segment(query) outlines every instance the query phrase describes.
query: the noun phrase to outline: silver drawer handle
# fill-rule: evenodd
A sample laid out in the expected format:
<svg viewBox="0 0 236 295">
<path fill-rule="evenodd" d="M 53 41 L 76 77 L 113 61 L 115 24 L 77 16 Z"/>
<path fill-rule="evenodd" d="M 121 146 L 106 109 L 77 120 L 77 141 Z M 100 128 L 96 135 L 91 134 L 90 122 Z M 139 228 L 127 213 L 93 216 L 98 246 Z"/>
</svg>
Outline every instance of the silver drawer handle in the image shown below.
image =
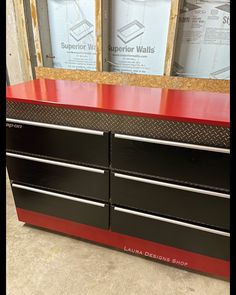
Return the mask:
<svg viewBox="0 0 236 295">
<path fill-rule="evenodd" d="M 71 168 L 81 170 L 98 173 L 104 174 L 105 172 L 105 171 L 100 169 L 87 167 L 73 164 L 70 164 L 62 162 L 50 160 L 34 157 L 28 156 L 12 153 L 7 152 L 6 155 L 10 157 L 12 157 L 29 160 L 38 162 L 50 164 L 59 166 Z"/>
<path fill-rule="evenodd" d="M 126 213 L 143 217 L 161 221 L 178 225 L 203 231 L 211 233 L 228 237 L 230 237 L 230 233 L 225 232 L 208 228 L 187 223 L 170 219 L 169 218 L 165 218 L 158 216 L 144 213 L 136 211 L 126 209 L 118 207 L 114 207 L 114 210 L 117 211 Z"/>
<path fill-rule="evenodd" d="M 135 136 L 131 136 L 122 134 L 114 134 L 115 138 L 137 141 L 143 142 L 152 143 L 164 145 L 179 147 L 193 149 L 209 151 L 214 152 L 225 153 L 230 154 L 230 150 L 228 149 L 214 147 L 206 146 L 191 144 L 176 142 L 161 140 L 156 139 L 139 137 Z"/>
<path fill-rule="evenodd" d="M 15 119 L 10 118 L 6 118 L 6 122 L 21 124 L 26 125 L 42 127 L 54 129 L 61 130 L 76 132 L 90 134 L 102 136 L 104 135 L 104 132 L 100 131 L 85 129 L 73 127 L 59 125 L 43 123 L 39 122 L 28 121 Z"/>
<path fill-rule="evenodd" d="M 83 203 L 84 203 L 101 207 L 105 207 L 105 204 L 104 204 L 97 202 L 87 200 L 79 198 L 73 197 L 66 195 L 57 193 L 44 190 L 34 188 L 22 185 L 16 184 L 13 183 L 12 186 L 17 188 L 30 191 L 39 193 L 56 197 L 64 199 L 68 199 L 69 200 L 78 202 Z"/>
<path fill-rule="evenodd" d="M 151 184 L 166 187 L 182 190 L 188 191 L 196 193 L 209 195 L 212 196 L 219 197 L 223 198 L 230 199 L 230 195 L 228 194 L 221 193 L 207 190 L 199 189 L 191 187 L 187 187 L 185 186 L 168 183 L 159 181 L 156 181 L 149 179 L 137 177 L 116 173 L 114 173 L 114 176 L 120 178 L 136 181 Z"/>
</svg>

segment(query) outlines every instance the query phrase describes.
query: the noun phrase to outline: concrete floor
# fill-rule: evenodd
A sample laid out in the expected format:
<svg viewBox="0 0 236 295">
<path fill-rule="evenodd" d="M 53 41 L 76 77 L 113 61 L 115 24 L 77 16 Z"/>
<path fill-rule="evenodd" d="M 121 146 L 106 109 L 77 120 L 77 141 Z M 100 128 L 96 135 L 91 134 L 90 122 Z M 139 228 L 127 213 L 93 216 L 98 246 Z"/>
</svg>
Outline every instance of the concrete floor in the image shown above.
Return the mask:
<svg viewBox="0 0 236 295">
<path fill-rule="evenodd" d="M 77 239 L 45 231 L 25 225 L 17 220 L 11 189 L 7 179 L 7 295 L 120 295 L 222 295 L 230 294 L 229 283 L 224 281 L 189 272 L 138 257 L 81 241 Z"/>
</svg>

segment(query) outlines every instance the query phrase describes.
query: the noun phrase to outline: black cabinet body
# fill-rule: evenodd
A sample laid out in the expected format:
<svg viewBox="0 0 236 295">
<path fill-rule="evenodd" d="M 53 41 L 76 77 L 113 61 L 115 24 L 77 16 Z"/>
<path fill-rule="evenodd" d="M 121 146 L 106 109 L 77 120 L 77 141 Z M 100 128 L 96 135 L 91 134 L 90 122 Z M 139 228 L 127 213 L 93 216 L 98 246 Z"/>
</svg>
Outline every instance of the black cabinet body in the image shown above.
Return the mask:
<svg viewBox="0 0 236 295">
<path fill-rule="evenodd" d="M 121 138 L 110 132 L 74 129 L 66 130 L 66 126 L 52 125 L 49 127 L 25 124 L 21 124 L 16 128 L 7 128 L 7 166 L 12 186 L 16 207 L 29 212 L 31 211 L 107 230 L 109 232 L 117 233 L 172 247 L 226 261 L 229 260 L 229 155 L 226 151 L 219 152 L 198 148 L 189 148 L 168 144 L 162 144 L 154 142 Z"/>
<path fill-rule="evenodd" d="M 66 193 L 90 198 L 105 201 L 107 202 L 109 198 L 109 172 L 99 173 L 85 170 L 66 167 L 45 163 L 7 156 L 7 165 L 10 179 L 17 183 L 21 183 Z"/>
<path fill-rule="evenodd" d="M 155 216 L 147 217 L 135 215 L 136 211 L 124 212 L 115 210 L 116 207 L 112 207 L 111 212 L 111 230 L 120 233 L 144 239 L 182 249 L 200 254 L 220 259 L 229 260 L 229 237 L 222 235 L 181 225 L 176 224 L 171 220 L 171 222 L 161 221 L 155 218 Z"/>
<path fill-rule="evenodd" d="M 45 127 L 35 126 L 20 124 L 21 128 L 7 128 L 6 145 L 7 150 L 21 153 L 32 154 L 42 157 L 53 158 L 62 161 L 67 161 L 77 163 L 84 163 L 90 165 L 109 167 L 109 138 L 108 133 L 104 132 L 103 135 L 91 134 L 81 131 L 82 132 L 71 131 Z"/>
<path fill-rule="evenodd" d="M 170 217 L 182 219 L 191 222 L 216 227 L 225 230 L 229 230 L 229 196 L 225 194 L 219 194 L 212 192 L 214 195 L 207 194 L 207 191 L 193 188 L 185 187 L 182 189 L 172 184 L 162 182 L 158 182 L 147 179 L 114 173 L 111 173 L 111 200 L 112 204 L 118 205 L 126 207 Z"/>
<path fill-rule="evenodd" d="M 77 201 L 54 196 L 47 194 L 25 190 L 20 188 L 14 187 L 13 183 L 13 191 L 15 202 L 17 207 L 20 208 L 37 212 L 73 221 L 106 229 L 108 229 L 109 225 L 109 206 L 104 204 L 100 204 L 105 207 L 100 206 Z"/>
<path fill-rule="evenodd" d="M 116 138 L 113 134 L 112 139 L 112 157 L 111 161 L 113 169 L 128 171 L 132 173 L 137 173 L 144 175 L 154 176 L 163 179 L 187 184 L 191 184 L 199 187 L 212 188 L 223 191 L 229 190 L 229 154 L 217 152 L 166 145 L 119 138 Z"/>
</svg>

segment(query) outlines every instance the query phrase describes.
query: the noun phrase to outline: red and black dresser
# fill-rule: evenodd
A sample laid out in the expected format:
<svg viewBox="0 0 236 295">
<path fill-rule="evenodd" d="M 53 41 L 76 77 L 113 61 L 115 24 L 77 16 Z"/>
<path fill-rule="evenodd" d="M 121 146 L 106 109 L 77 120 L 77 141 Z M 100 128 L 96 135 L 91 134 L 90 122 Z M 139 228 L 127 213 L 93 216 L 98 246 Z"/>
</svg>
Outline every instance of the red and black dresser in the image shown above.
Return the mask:
<svg viewBox="0 0 236 295">
<path fill-rule="evenodd" d="M 7 138 L 6 146 L 7 154 L 7 166 L 19 221 L 81 238 L 192 270 L 228 279 L 229 275 L 230 234 L 229 217 L 230 190 L 229 184 L 230 133 L 229 110 L 229 94 L 149 88 L 129 86 L 119 86 L 58 80 L 37 79 L 33 81 L 7 87 L 7 116 L 6 120 Z"/>
</svg>

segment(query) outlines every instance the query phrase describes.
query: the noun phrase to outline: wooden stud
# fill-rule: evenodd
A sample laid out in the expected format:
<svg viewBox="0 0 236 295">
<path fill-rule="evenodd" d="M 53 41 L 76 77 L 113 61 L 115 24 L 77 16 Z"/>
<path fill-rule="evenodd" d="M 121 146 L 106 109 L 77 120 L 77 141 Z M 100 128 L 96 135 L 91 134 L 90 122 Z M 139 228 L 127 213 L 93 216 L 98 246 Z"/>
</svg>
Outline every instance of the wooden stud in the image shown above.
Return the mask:
<svg viewBox="0 0 236 295">
<path fill-rule="evenodd" d="M 6 58 L 7 68 L 9 79 L 10 85 L 15 84 L 32 79 L 32 71 L 28 45 L 27 35 L 25 23 L 23 1 L 17 1 L 17 6 L 14 0 L 7 0 L 6 5 L 7 10 L 6 17 Z"/>
<path fill-rule="evenodd" d="M 180 4 L 181 0 L 171 0 L 171 6 L 170 17 L 168 35 L 166 52 L 165 63 L 164 75 L 169 76 L 171 76 L 172 70 L 172 66 L 174 58 L 175 47 L 175 43 L 177 35 L 177 31 L 178 17 L 180 8 Z"/>
<path fill-rule="evenodd" d="M 37 63 L 37 66 L 43 66 L 42 53 L 41 47 L 41 43 L 39 29 L 38 16 L 37 9 L 36 0 L 30 0 L 30 4 L 32 21 L 33 35 L 34 37 L 35 51 Z"/>
<path fill-rule="evenodd" d="M 49 22 L 48 9 L 47 4 L 47 0 L 35 0 L 36 6 L 37 17 L 37 21 L 36 25 L 38 25 L 38 31 L 37 33 L 40 38 L 41 49 L 42 59 L 43 66 L 48 67 L 53 67 L 52 51 L 51 42 L 50 29 Z"/>
<path fill-rule="evenodd" d="M 21 66 L 23 77 L 23 81 L 31 80 L 33 76 L 32 77 L 32 72 L 31 63 L 28 45 L 27 30 L 26 32 L 25 16 L 24 11 L 23 0 L 13 0 L 14 10 L 15 12 L 16 30 L 17 35 L 14 37 L 18 39 L 19 45 L 19 53 Z M 14 38 L 13 34 L 12 39 Z"/>
<path fill-rule="evenodd" d="M 128 85 L 150 87 L 155 87 L 173 89 L 191 90 L 206 91 L 226 93 L 229 93 L 230 89 L 230 80 L 203 79 L 199 78 L 174 77 L 164 76 L 148 75 L 128 74 L 108 72 L 82 71 L 40 67 L 35 68 L 36 72 L 36 78 L 52 79 L 77 80 L 83 82 L 92 82 L 104 84 L 121 85 Z"/>
<path fill-rule="evenodd" d="M 25 21 L 27 33 L 28 40 L 30 40 L 28 43 L 29 51 L 31 62 L 31 66 L 33 78 L 35 79 L 35 68 L 37 65 L 37 61 L 35 47 L 35 43 L 33 42 L 34 38 L 33 30 L 32 21 L 31 11 L 30 0 L 25 0 L 24 3 Z"/>
<path fill-rule="evenodd" d="M 109 60 L 110 56 L 108 48 L 108 46 L 110 39 L 110 35 L 109 37 L 110 31 L 110 19 L 111 15 L 110 6 L 111 5 L 110 0 L 102 0 L 102 43 L 102 70 L 105 71 L 109 71 L 110 66 L 107 60 Z"/>
<path fill-rule="evenodd" d="M 103 54 L 102 49 L 103 51 L 102 44 L 102 0 L 94 0 L 95 2 L 95 6 L 96 24 L 96 70 L 98 71 L 102 71 L 103 58 Z"/>
<path fill-rule="evenodd" d="M 7 71 L 9 79 L 9 84 L 14 84 L 19 83 L 24 81 L 23 74 L 20 61 L 20 53 L 19 44 L 17 36 L 14 7 L 13 2 L 12 0 L 7 0 L 6 5 L 6 57 Z"/>
</svg>

